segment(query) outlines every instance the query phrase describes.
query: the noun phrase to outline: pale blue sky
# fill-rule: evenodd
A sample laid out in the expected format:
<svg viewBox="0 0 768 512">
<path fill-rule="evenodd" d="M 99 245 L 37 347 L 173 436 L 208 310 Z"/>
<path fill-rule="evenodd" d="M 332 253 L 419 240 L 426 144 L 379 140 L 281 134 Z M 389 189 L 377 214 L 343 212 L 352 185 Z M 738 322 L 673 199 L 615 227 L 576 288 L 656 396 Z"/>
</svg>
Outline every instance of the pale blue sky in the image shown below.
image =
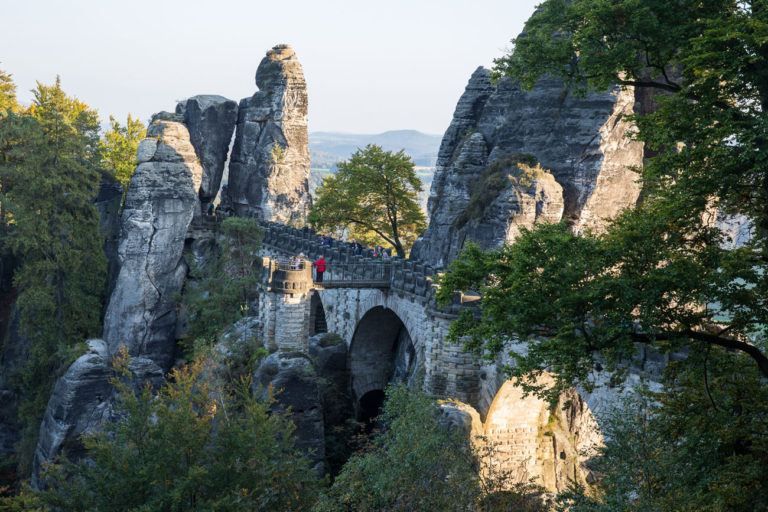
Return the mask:
<svg viewBox="0 0 768 512">
<path fill-rule="evenodd" d="M 103 119 L 112 113 L 123 119 L 129 111 L 145 120 L 155 111 L 173 109 L 176 100 L 196 94 L 220 94 L 238 100 L 255 92 L 255 69 L 266 51 L 277 43 L 291 43 L 302 63 L 309 87 L 310 130 L 369 133 L 408 128 L 439 134 L 447 127 L 457 100 L 473 70 L 479 65 L 488 66 L 509 47 L 509 40 L 518 34 L 539 0 L 356 0 L 252 1 L 144 0 L 124 1 L 102 0 L 1 0 L 0 5 L 0 67 L 14 75 L 22 101 L 28 101 L 36 79 L 50 83 L 58 73 L 66 90 L 98 109 Z"/>
</svg>

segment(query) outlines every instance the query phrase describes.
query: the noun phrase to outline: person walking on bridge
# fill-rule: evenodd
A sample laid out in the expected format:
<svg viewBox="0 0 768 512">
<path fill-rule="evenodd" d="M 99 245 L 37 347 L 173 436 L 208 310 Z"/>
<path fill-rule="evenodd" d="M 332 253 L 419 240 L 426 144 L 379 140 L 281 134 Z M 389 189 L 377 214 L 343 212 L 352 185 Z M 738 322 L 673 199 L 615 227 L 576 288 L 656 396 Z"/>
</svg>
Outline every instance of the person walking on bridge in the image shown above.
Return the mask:
<svg viewBox="0 0 768 512">
<path fill-rule="evenodd" d="M 323 255 L 320 255 L 316 261 L 313 264 L 316 270 L 316 275 L 315 282 L 322 283 L 323 281 L 323 275 L 326 270 L 327 266 L 326 260 Z"/>
</svg>

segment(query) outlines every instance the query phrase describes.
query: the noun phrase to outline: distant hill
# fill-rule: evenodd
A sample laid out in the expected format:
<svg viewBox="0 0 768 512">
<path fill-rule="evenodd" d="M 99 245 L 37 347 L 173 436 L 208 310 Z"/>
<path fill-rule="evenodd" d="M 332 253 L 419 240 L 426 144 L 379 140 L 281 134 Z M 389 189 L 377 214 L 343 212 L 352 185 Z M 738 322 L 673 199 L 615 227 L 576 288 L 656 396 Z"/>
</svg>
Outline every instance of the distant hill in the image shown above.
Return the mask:
<svg viewBox="0 0 768 512">
<path fill-rule="evenodd" d="M 356 134 L 332 132 L 313 132 L 309 134 L 309 143 L 311 160 L 310 190 L 313 195 L 325 175 L 335 172 L 337 162 L 348 159 L 359 148 L 364 147 L 368 144 L 376 144 L 389 151 L 398 151 L 402 149 L 413 159 L 417 173 L 422 182 L 423 190 L 420 196 L 420 202 L 425 210 L 436 162 L 441 136 L 423 133 L 415 130 L 395 130 L 377 134 Z"/>
<path fill-rule="evenodd" d="M 434 167 L 441 139 L 439 135 L 426 134 L 415 130 L 395 130 L 377 134 L 358 134 L 331 132 L 312 132 L 309 136 L 309 143 L 312 167 L 322 169 L 332 169 L 338 161 L 348 159 L 357 149 L 370 144 L 376 144 L 389 151 L 397 151 L 403 149 L 413 159 L 416 166 L 425 167 Z"/>
</svg>

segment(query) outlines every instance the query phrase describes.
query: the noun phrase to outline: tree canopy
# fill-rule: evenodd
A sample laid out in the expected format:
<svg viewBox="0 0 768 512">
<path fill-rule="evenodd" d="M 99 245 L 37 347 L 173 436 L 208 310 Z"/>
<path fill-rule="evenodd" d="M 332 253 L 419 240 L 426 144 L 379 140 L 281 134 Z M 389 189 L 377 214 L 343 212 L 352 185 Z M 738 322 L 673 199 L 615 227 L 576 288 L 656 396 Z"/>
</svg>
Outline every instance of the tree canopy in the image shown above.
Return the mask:
<svg viewBox="0 0 768 512">
<path fill-rule="evenodd" d="M 58 78 L 53 85 L 37 84 L 32 104 L 26 109 L 8 113 L 0 122 L 0 202 L 4 235 L 0 241 L 0 250 L 13 255 L 19 265 L 14 272 L 13 283 L 18 292 L 16 304 L 20 314 L 21 335 L 29 340 L 29 355 L 24 369 L 16 376 L 22 399 L 20 414 L 25 425 L 24 447 L 19 451 L 26 457 L 30 456 L 37 434 L 37 429 L 54 378 L 74 356 L 76 344 L 100 333 L 100 315 L 106 281 L 106 263 L 98 226 L 98 216 L 93 203 L 100 181 L 98 145 L 99 123 L 97 113 L 81 101 L 66 95 Z"/>
<path fill-rule="evenodd" d="M 656 111 L 635 117 L 639 137 L 651 153 L 643 172 L 644 196 L 641 206 L 619 217 L 603 235 L 574 236 L 565 226 L 543 226 L 524 235 L 513 245 L 485 255 L 471 247 L 444 281 L 443 299 L 452 289 L 477 288 L 483 294 L 481 320 L 466 315 L 455 327 L 454 335 L 470 334 L 476 349 L 484 346 L 498 353 L 505 339 L 516 335 L 529 341 L 530 355 L 521 359 L 520 372 L 549 366 L 558 371 L 564 386 L 585 378 L 598 357 L 613 363 L 634 354 L 635 343 L 647 343 L 662 351 L 715 346 L 738 351 L 753 359 L 762 375 L 768 376 L 768 360 L 763 346 L 768 317 L 765 299 L 768 294 L 768 209 L 768 175 L 765 157 L 766 117 L 763 112 L 768 86 L 765 77 L 767 51 L 768 16 L 761 2 L 679 1 L 672 10 L 667 2 L 577 0 L 572 2 L 550 0 L 543 3 L 516 42 L 513 53 L 497 61 L 497 73 L 508 73 L 530 86 L 544 73 L 559 75 L 578 92 L 617 83 L 664 92 L 655 97 Z M 753 223 L 752 240 L 737 249 L 712 220 L 717 214 Z"/>
<path fill-rule="evenodd" d="M 147 386 L 137 393 L 129 383 L 123 382 L 127 360 L 124 355 L 117 358 L 115 384 L 119 392 L 118 420 L 106 424 L 104 430 L 85 439 L 89 460 L 62 463 L 54 466 L 46 473 L 47 489 L 15 500 L 35 499 L 41 508 L 66 511 L 127 511 L 153 510 L 176 511 L 214 510 L 240 511 L 261 510 L 308 510 L 314 501 L 320 480 L 294 445 L 294 426 L 287 416 L 271 411 L 268 402 L 258 400 L 251 395 L 248 381 L 233 382 L 223 387 L 212 378 L 205 359 L 172 371 L 168 382 L 157 393 Z"/>
<path fill-rule="evenodd" d="M 101 162 L 105 169 L 114 175 L 126 190 L 137 164 L 136 157 L 139 143 L 145 137 L 146 129 L 144 123 L 128 114 L 125 125 L 121 125 L 114 117 L 110 115 L 110 129 L 104 133 L 99 145 L 101 154 Z"/>
<path fill-rule="evenodd" d="M 392 247 L 400 257 L 405 257 L 413 243 L 426 226 L 425 216 L 419 206 L 418 197 L 422 185 L 414 170 L 414 165 L 410 157 L 402 151 L 395 153 L 387 151 L 376 145 L 369 145 L 355 152 L 350 159 L 339 163 L 337 174 L 326 177 L 317 191 L 317 196 L 309 216 L 309 222 L 319 230 L 336 231 L 346 231 L 349 236 L 372 245 L 376 244 Z"/>
</svg>

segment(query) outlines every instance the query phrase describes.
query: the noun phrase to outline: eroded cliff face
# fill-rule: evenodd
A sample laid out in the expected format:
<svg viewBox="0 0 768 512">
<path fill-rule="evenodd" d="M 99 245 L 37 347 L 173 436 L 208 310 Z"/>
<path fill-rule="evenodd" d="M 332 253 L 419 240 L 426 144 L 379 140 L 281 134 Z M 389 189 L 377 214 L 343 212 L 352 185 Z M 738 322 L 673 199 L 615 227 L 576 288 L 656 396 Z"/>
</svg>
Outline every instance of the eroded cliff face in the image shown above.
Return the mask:
<svg viewBox="0 0 768 512">
<path fill-rule="evenodd" d="M 587 230 L 600 231 L 621 211 L 636 204 L 640 191 L 637 169 L 642 165 L 643 145 L 627 137 L 633 126 L 623 117 L 634 112 L 635 98 L 632 89 L 620 89 L 579 97 L 573 96 L 558 79 L 541 79 L 531 91 L 525 91 L 513 80 L 505 77 L 493 84 L 488 70 L 479 67 L 473 74 L 456 108 L 453 120 L 442 141 L 428 205 L 429 227 L 414 248 L 412 256 L 438 267 L 448 265 L 469 239 L 488 249 L 514 240 L 521 227 L 530 227 L 539 222 L 568 221 L 576 232 Z M 500 178 L 519 174 L 520 162 L 530 165 L 537 162 L 541 167 L 535 186 L 528 181 L 509 179 L 500 184 Z"/>
<path fill-rule="evenodd" d="M 130 355 L 148 357 L 163 368 L 169 368 L 174 358 L 176 319 L 176 294 L 180 293 L 188 268 L 182 257 L 186 235 L 193 217 L 201 214 L 198 196 L 203 176 L 203 169 L 190 140 L 189 132 L 178 115 L 162 113 L 154 117 L 138 150 L 138 165 L 129 187 L 122 216 L 121 239 L 119 248 L 120 270 L 105 316 L 103 336 L 112 355 L 122 346 L 126 346 Z"/>
<path fill-rule="evenodd" d="M 122 213 L 116 223 L 113 214 L 101 228 L 111 232 L 117 227 L 120 234 L 109 239 L 115 246 L 115 277 L 105 315 L 102 340 L 90 340 L 88 351 L 72 364 L 58 381 L 50 399 L 40 431 L 34 462 L 33 484 L 38 486 L 41 467 L 64 451 L 75 457 L 80 455 L 80 435 L 97 429 L 112 413 L 113 391 L 108 379 L 112 378 L 111 360 L 122 346 L 127 350 L 133 383 L 138 386 L 148 381 L 158 386 L 177 356 L 178 300 L 188 274 L 187 257 L 197 258 L 212 241 L 210 232 L 205 229 L 204 215 L 218 194 L 237 120 L 237 103 L 220 96 L 200 94 L 178 103 L 175 113 L 161 112 L 153 117 L 137 154 L 138 165 L 130 183 Z M 241 120 L 239 146 L 247 157 L 245 183 L 260 194 L 255 204 L 267 204 L 267 211 L 296 211 L 281 220 L 297 220 L 304 215 L 308 198 L 300 195 L 307 188 L 309 165 L 306 130 L 306 92 L 301 68 L 289 47 L 276 47 L 264 60 L 257 73 L 257 84 L 263 90 L 243 102 L 250 107 Z M 261 174 L 253 172 L 253 164 L 267 153 L 282 156 L 277 165 L 264 167 Z M 260 135 L 252 140 L 253 119 L 265 121 L 258 127 Z M 113 206 L 115 194 L 108 194 L 110 215 L 117 211 Z M 289 179 L 296 168 L 299 177 Z M 252 215 L 260 207 L 244 212 Z"/>
<path fill-rule="evenodd" d="M 235 140 L 230 161 L 227 200 L 239 216 L 256 216 L 264 220 L 288 223 L 303 223 L 311 203 L 308 183 L 310 163 L 308 145 L 307 120 L 307 90 L 302 68 L 293 49 L 286 45 L 278 45 L 269 51 L 260 64 L 256 73 L 256 84 L 260 90 L 251 97 L 240 101 Z"/>
<path fill-rule="evenodd" d="M 144 139 L 140 144 L 137 156 L 138 165 L 130 183 L 120 221 L 120 241 L 117 250 L 119 269 L 104 317 L 103 340 L 89 340 L 88 351 L 75 361 L 57 382 L 48 403 L 40 430 L 34 458 L 32 484 L 41 486 L 40 471 L 45 463 L 54 459 L 64 450 L 74 459 L 82 454 L 81 436 L 97 429 L 112 413 L 114 394 L 110 380 L 114 375 L 111 364 L 113 358 L 122 346 L 130 356 L 128 368 L 135 385 L 150 381 L 157 386 L 173 362 L 176 350 L 176 302 L 188 270 L 182 254 L 192 218 L 201 216 L 199 193 L 206 176 L 184 123 L 184 115 L 162 112 L 153 116 Z"/>
<path fill-rule="evenodd" d="M 182 116 L 185 125 L 189 132 L 190 140 L 202 165 L 203 173 L 199 190 L 199 195 L 203 209 L 214 200 L 219 191 L 232 137 L 237 120 L 237 103 L 224 97 L 216 95 L 197 95 L 189 98 L 179 103 L 176 108 L 176 113 Z"/>
</svg>

